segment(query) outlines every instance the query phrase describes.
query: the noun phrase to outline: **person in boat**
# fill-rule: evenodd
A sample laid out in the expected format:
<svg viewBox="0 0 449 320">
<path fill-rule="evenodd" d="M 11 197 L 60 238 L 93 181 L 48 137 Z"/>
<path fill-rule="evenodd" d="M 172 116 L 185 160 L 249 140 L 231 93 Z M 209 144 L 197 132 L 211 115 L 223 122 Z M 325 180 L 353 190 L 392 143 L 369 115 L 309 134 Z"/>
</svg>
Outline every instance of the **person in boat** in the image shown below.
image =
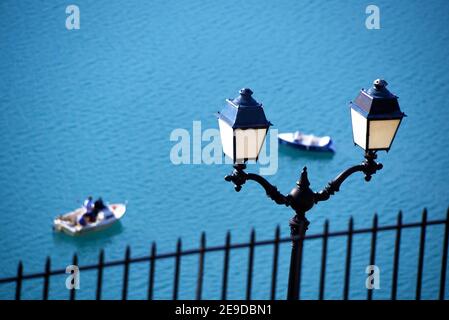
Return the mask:
<svg viewBox="0 0 449 320">
<path fill-rule="evenodd" d="M 84 201 L 83 206 L 86 210 L 86 214 L 87 213 L 93 212 L 92 211 L 94 207 L 94 204 L 92 196 L 90 196 Z"/>
<path fill-rule="evenodd" d="M 83 208 L 85 209 L 85 213 L 79 217 L 78 222 L 81 226 L 86 226 L 89 218 L 89 216 L 92 212 L 94 208 L 94 204 L 92 196 L 89 196 L 83 203 Z"/>
<path fill-rule="evenodd" d="M 94 223 L 96 220 L 99 212 L 105 208 L 105 206 L 101 197 L 93 203 L 92 198 L 93 197 L 89 197 L 85 202 L 86 213 L 83 214 L 79 221 L 79 225 L 86 226 L 88 222 L 89 223 Z"/>
<path fill-rule="evenodd" d="M 94 206 L 94 208 L 91 214 L 90 215 L 91 222 L 95 222 L 97 218 L 99 212 L 106 208 L 101 197 L 99 199 L 95 201 Z"/>
</svg>

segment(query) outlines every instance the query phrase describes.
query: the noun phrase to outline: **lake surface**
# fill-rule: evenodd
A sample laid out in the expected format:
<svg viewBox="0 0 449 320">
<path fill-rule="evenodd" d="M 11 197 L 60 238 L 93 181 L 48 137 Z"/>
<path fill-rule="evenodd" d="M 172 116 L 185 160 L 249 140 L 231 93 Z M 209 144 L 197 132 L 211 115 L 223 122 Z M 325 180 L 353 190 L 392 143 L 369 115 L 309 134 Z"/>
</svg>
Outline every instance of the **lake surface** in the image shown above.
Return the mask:
<svg viewBox="0 0 449 320">
<path fill-rule="evenodd" d="M 201 121 L 202 130 L 218 127 L 213 113 L 221 109 L 226 98 L 235 97 L 241 87 L 251 87 L 255 98 L 264 104 L 267 117 L 279 131 L 301 130 L 319 135 L 331 135 L 337 145 L 335 156 L 321 156 L 280 147 L 277 175 L 267 177 L 285 194 L 293 187 L 303 166 L 307 165 L 312 189 L 319 190 L 342 170 L 363 160 L 362 150 L 353 145 L 348 103 L 362 87 L 368 88 L 374 79 L 384 77 L 389 83 L 389 89 L 400 97 L 401 108 L 407 115 L 389 153 L 378 154 L 384 168 L 367 184 L 361 174 L 352 176 L 332 199 L 309 211 L 310 233 L 321 233 L 325 219 L 329 219 L 331 230 L 345 230 L 350 216 L 354 217 L 355 227 L 369 227 L 376 211 L 381 225 L 395 223 L 398 210 L 402 208 L 405 222 L 419 221 L 423 207 L 429 209 L 429 219 L 445 218 L 449 197 L 448 109 L 449 1 L 375 1 L 381 13 L 381 30 L 366 29 L 366 1 L 234 1 L 77 1 L 81 16 L 81 30 L 67 30 L 65 26 L 67 1 L 0 1 L 0 202 L 0 277 L 15 275 L 18 261 L 23 260 L 25 273 L 43 271 L 45 256 L 51 256 L 53 268 L 66 268 L 76 251 L 82 264 L 97 262 L 99 249 L 104 248 L 107 260 L 122 258 L 127 244 L 132 247 L 132 256 L 148 255 L 152 241 L 157 241 L 159 252 L 174 251 L 177 237 L 181 237 L 185 248 L 197 247 L 201 231 L 207 232 L 207 244 L 222 245 L 227 230 L 231 230 L 233 242 L 248 241 L 251 228 L 255 227 L 257 240 L 271 238 L 278 223 L 286 237 L 291 210 L 271 203 L 260 187 L 248 182 L 238 194 L 222 177 L 231 171 L 231 165 L 175 165 L 170 161 L 171 131 L 181 127 L 192 133 L 193 121 Z M 52 218 L 79 206 L 87 195 L 100 196 L 111 202 L 128 201 L 128 211 L 120 224 L 105 232 L 75 239 L 51 232 Z M 399 298 L 414 298 L 418 231 L 404 232 L 401 260 Z M 437 298 L 442 228 L 431 227 L 427 239 L 423 298 Z M 325 298 L 336 299 L 342 295 L 345 237 L 331 242 Z M 351 283 L 351 298 L 365 298 L 365 268 L 369 260 L 369 235 L 356 238 Z M 321 243 L 313 240 L 306 246 L 302 297 L 312 299 L 317 297 Z M 382 271 L 381 290 L 375 291 L 374 298 L 389 298 L 394 233 L 379 236 L 378 265 Z M 253 298 L 268 298 L 272 248 L 256 250 Z M 235 254 L 230 275 L 230 298 L 244 298 L 247 251 Z M 222 255 L 206 256 L 205 298 L 219 298 Z M 173 260 L 158 263 L 156 278 L 156 298 L 171 298 Z M 197 258 L 187 258 L 182 265 L 180 298 L 194 298 Z M 145 298 L 148 265 L 133 265 L 129 298 Z M 107 269 L 104 298 L 119 298 L 122 268 Z M 284 298 L 290 245 L 281 247 L 278 297 Z M 95 273 L 82 275 L 78 298 L 94 297 Z M 51 297 L 66 298 L 65 277 L 55 278 L 51 285 Z M 41 280 L 24 283 L 24 297 L 39 298 L 41 293 Z M 14 286 L 0 286 L 0 298 L 12 298 Z M 257 172 L 258 167 L 251 164 L 247 170 Z"/>
</svg>

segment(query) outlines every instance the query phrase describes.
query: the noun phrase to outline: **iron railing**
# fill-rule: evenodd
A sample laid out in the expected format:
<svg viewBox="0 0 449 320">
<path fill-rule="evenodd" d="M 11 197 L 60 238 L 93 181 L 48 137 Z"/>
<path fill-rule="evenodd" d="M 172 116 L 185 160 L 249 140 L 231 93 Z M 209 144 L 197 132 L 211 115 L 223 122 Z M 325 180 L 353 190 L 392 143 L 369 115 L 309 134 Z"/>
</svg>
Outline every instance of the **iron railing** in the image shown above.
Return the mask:
<svg viewBox="0 0 449 320">
<path fill-rule="evenodd" d="M 165 253 L 157 253 L 156 243 L 152 243 L 150 256 L 131 257 L 131 248 L 127 246 L 123 260 L 105 261 L 104 250 L 100 251 L 98 263 L 79 267 L 79 271 L 97 270 L 96 293 L 96 300 L 102 299 L 103 270 L 110 267 L 123 266 L 122 299 L 126 300 L 128 296 L 129 273 L 131 264 L 142 263 L 149 263 L 147 298 L 151 300 L 154 296 L 156 261 L 164 259 L 174 259 L 174 270 L 172 300 L 178 299 L 181 261 L 182 257 L 194 255 L 198 256 L 198 264 L 195 299 L 202 299 L 205 255 L 214 252 L 223 252 L 223 264 L 221 282 L 221 299 L 226 301 L 228 290 L 229 266 L 231 251 L 238 249 L 248 249 L 248 261 L 246 283 L 246 299 L 250 301 L 252 293 L 254 261 L 254 254 L 256 247 L 273 245 L 273 254 L 271 270 L 270 299 L 276 299 L 279 253 L 279 247 L 281 243 L 293 241 L 308 241 L 314 239 L 322 239 L 321 263 L 319 281 L 318 299 L 324 299 L 328 245 L 328 239 L 338 237 L 347 237 L 343 286 L 343 299 L 349 299 L 353 237 L 357 234 L 371 234 L 369 265 L 376 265 L 376 249 L 377 237 L 380 232 L 395 231 L 391 292 L 390 299 L 397 300 L 397 294 L 402 230 L 412 228 L 419 228 L 420 230 L 415 299 L 420 301 L 422 290 L 424 257 L 425 251 L 426 230 L 429 225 L 444 225 L 444 233 L 442 241 L 442 258 L 439 284 L 439 300 L 445 300 L 446 275 L 448 256 L 449 210 L 445 219 L 429 221 L 427 217 L 427 209 L 423 210 L 421 222 L 403 223 L 401 211 L 397 217 L 396 225 L 378 226 L 378 215 L 374 215 L 372 227 L 368 228 L 354 229 L 352 216 L 349 220 L 348 229 L 343 231 L 329 232 L 329 221 L 325 220 L 323 233 L 307 235 L 298 239 L 284 238 L 280 237 L 280 227 L 276 226 L 274 238 L 269 240 L 256 240 L 254 228 L 251 232 L 250 241 L 246 243 L 231 243 L 231 235 L 229 231 L 226 235 L 225 245 L 216 246 L 206 246 L 206 234 L 202 233 L 199 248 L 183 250 L 181 238 L 178 239 L 175 252 Z M 51 270 L 51 258 L 47 256 L 44 272 L 39 273 L 25 274 L 22 262 L 18 263 L 17 275 L 0 279 L 0 284 L 15 283 L 15 299 L 21 299 L 23 281 L 34 279 L 43 279 L 43 285 L 42 300 L 48 300 L 49 294 L 50 280 L 52 276 L 66 274 L 66 269 Z M 76 289 L 71 289 L 68 297 L 73 301 L 76 297 Z M 373 290 L 367 289 L 367 299 L 371 300 L 373 296 Z M 78 258 L 75 253 L 72 265 L 78 265 Z M 301 281 L 301 267 L 297 272 L 299 281 Z"/>
</svg>

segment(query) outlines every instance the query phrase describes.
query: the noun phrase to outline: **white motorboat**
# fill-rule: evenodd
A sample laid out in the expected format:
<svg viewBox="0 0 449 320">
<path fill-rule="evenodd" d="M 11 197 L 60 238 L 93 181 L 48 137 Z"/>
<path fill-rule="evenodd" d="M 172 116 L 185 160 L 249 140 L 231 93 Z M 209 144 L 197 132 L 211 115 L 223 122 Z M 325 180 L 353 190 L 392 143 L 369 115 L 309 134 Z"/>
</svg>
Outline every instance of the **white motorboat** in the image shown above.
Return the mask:
<svg viewBox="0 0 449 320">
<path fill-rule="evenodd" d="M 86 214 L 86 209 L 83 207 L 59 216 L 54 219 L 54 225 L 53 227 L 55 231 L 62 232 L 73 236 L 82 234 L 88 232 L 102 230 L 112 225 L 117 221 L 122 218 L 126 211 L 126 204 L 107 204 L 98 214 L 95 222 L 88 223 L 84 226 L 80 225 L 78 222 L 82 215 Z"/>
<path fill-rule="evenodd" d="M 334 144 L 331 137 L 327 136 L 319 137 L 312 134 L 304 134 L 299 131 L 294 132 L 286 133 L 278 133 L 278 139 L 280 143 L 294 147 L 299 149 L 315 151 L 335 152 Z"/>
</svg>

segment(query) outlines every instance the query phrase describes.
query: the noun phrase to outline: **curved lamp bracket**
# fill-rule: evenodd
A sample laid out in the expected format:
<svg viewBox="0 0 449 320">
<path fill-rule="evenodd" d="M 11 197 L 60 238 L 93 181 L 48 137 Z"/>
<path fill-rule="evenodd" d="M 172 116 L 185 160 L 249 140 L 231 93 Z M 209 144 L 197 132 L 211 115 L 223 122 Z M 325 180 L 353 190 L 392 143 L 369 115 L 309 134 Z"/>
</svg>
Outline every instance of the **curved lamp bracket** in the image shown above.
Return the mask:
<svg viewBox="0 0 449 320">
<path fill-rule="evenodd" d="M 374 160 L 378 157 L 374 151 L 369 151 L 365 153 L 365 160 L 359 165 L 351 167 L 339 174 L 336 178 L 329 182 L 327 186 L 322 190 L 318 192 L 314 192 L 309 188 L 309 184 L 307 172 L 307 168 L 305 166 L 301 174 L 301 177 L 296 186 L 288 195 L 284 195 L 279 192 L 277 188 L 260 175 L 245 172 L 246 164 L 235 164 L 233 172 L 229 175 L 225 176 L 225 180 L 233 183 L 237 192 L 239 192 L 244 184 L 249 180 L 255 181 L 263 187 L 268 197 L 278 204 L 283 205 L 290 206 L 295 210 L 296 214 L 302 216 L 318 202 L 328 200 L 330 196 L 338 192 L 342 183 L 351 175 L 356 172 L 363 172 L 365 176 L 365 181 L 370 181 L 373 174 L 374 174 L 384 166 Z"/>
</svg>

